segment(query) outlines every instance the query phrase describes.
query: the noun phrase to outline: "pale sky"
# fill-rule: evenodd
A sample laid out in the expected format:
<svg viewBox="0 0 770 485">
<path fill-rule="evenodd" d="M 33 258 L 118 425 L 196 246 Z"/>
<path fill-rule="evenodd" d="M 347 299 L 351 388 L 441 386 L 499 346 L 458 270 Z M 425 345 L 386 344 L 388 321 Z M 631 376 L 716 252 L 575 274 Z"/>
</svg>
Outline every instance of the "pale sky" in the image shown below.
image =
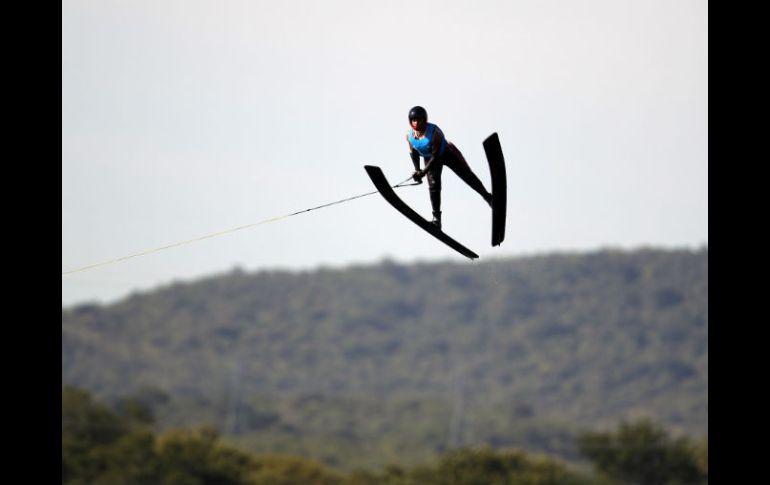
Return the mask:
<svg viewBox="0 0 770 485">
<path fill-rule="evenodd" d="M 509 172 L 507 238 L 501 247 L 490 247 L 491 215 L 486 203 L 447 168 L 443 177 L 443 230 L 480 255 L 481 260 L 548 252 L 642 247 L 699 247 L 708 243 L 708 9 L 706 0 L 625 0 L 319 1 L 63 0 L 62 5 L 62 272 L 270 219 L 374 190 L 362 166 L 379 165 L 394 184 L 413 172 L 404 137 L 410 107 L 421 104 L 489 189 L 491 180 L 481 141 L 498 132 Z M 241 269 L 309 269 L 375 263 L 387 258 L 404 263 L 419 261 L 470 261 L 425 233 L 376 195 L 62 277 L 62 306 L 88 302 L 110 303 L 138 291 Z M 417 212 L 431 218 L 427 184 L 397 191 Z"/>
</svg>

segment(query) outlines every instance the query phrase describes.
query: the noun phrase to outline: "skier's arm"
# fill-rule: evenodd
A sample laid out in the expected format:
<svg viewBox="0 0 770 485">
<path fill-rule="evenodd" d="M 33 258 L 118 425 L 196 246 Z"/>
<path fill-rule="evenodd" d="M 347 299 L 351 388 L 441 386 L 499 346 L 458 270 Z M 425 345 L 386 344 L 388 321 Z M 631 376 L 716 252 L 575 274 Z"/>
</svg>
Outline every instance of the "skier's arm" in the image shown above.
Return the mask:
<svg viewBox="0 0 770 485">
<path fill-rule="evenodd" d="M 414 149 L 409 141 L 409 137 L 407 133 L 406 138 L 410 152 L 410 157 L 414 166 L 416 172 L 420 170 L 420 166 L 419 164 L 420 160 L 420 156 L 418 152 L 414 150 Z"/>
<path fill-rule="evenodd" d="M 438 152 L 444 140 L 444 136 L 442 131 L 436 126 L 434 133 L 431 146 L 431 155 L 430 159 L 426 163 L 423 172 L 427 172 L 430 165 L 433 161 L 438 155 Z"/>
</svg>

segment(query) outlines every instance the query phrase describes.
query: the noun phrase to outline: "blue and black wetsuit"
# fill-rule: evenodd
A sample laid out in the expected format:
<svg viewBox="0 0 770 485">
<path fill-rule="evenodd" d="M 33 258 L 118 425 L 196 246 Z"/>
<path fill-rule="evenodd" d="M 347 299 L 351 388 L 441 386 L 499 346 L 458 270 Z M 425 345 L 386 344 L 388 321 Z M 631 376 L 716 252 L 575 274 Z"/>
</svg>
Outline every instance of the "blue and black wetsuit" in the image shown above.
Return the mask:
<svg viewBox="0 0 770 485">
<path fill-rule="evenodd" d="M 431 204 L 434 216 L 440 218 L 441 194 L 441 177 L 443 166 L 447 166 L 453 171 L 467 184 L 483 197 L 485 201 L 491 204 L 491 195 L 485 188 L 483 184 L 473 172 L 461 153 L 452 143 L 447 141 L 441 129 L 435 124 L 427 123 L 425 130 L 421 135 L 413 129 L 409 130 L 406 137 L 410 147 L 410 155 L 416 171 L 420 170 L 419 159 L 423 157 L 427 166 L 427 177 Z"/>
</svg>

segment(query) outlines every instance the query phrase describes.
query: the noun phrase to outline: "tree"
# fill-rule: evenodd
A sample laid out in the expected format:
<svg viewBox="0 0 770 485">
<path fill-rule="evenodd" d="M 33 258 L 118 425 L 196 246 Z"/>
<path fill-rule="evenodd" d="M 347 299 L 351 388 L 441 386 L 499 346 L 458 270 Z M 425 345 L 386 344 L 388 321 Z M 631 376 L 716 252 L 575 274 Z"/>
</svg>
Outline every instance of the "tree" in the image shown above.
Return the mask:
<svg viewBox="0 0 770 485">
<path fill-rule="evenodd" d="M 251 456 L 234 448 L 226 446 L 219 441 L 219 433 L 213 428 L 204 426 L 194 430 L 172 430 L 157 438 L 156 451 L 163 475 L 163 485 L 238 485 L 251 483 L 247 478 L 252 462 Z"/>
<path fill-rule="evenodd" d="M 128 431 L 124 422 L 104 405 L 93 401 L 91 395 L 85 391 L 67 386 L 62 389 L 62 483 L 92 483 L 94 479 L 107 468 L 100 450 L 116 441 Z"/>
<path fill-rule="evenodd" d="M 702 454 L 687 438 L 671 438 L 663 428 L 656 425 L 648 419 L 643 419 L 633 423 L 623 422 L 615 433 L 593 432 L 582 432 L 577 440 L 579 452 L 591 460 L 599 471 L 614 479 L 641 485 L 651 484 L 662 485 L 690 485 L 708 482 L 707 463 L 704 470 Z"/>
</svg>

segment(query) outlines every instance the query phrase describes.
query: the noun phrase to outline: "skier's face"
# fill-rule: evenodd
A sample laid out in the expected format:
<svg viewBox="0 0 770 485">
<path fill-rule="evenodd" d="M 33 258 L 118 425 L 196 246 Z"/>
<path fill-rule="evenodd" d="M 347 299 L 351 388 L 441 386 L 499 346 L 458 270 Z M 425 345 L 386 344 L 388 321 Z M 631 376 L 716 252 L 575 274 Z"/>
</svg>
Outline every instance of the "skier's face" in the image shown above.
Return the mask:
<svg viewBox="0 0 770 485">
<path fill-rule="evenodd" d="M 411 123 L 412 128 L 420 132 L 424 131 L 425 127 L 425 122 L 420 120 L 412 120 Z"/>
</svg>

